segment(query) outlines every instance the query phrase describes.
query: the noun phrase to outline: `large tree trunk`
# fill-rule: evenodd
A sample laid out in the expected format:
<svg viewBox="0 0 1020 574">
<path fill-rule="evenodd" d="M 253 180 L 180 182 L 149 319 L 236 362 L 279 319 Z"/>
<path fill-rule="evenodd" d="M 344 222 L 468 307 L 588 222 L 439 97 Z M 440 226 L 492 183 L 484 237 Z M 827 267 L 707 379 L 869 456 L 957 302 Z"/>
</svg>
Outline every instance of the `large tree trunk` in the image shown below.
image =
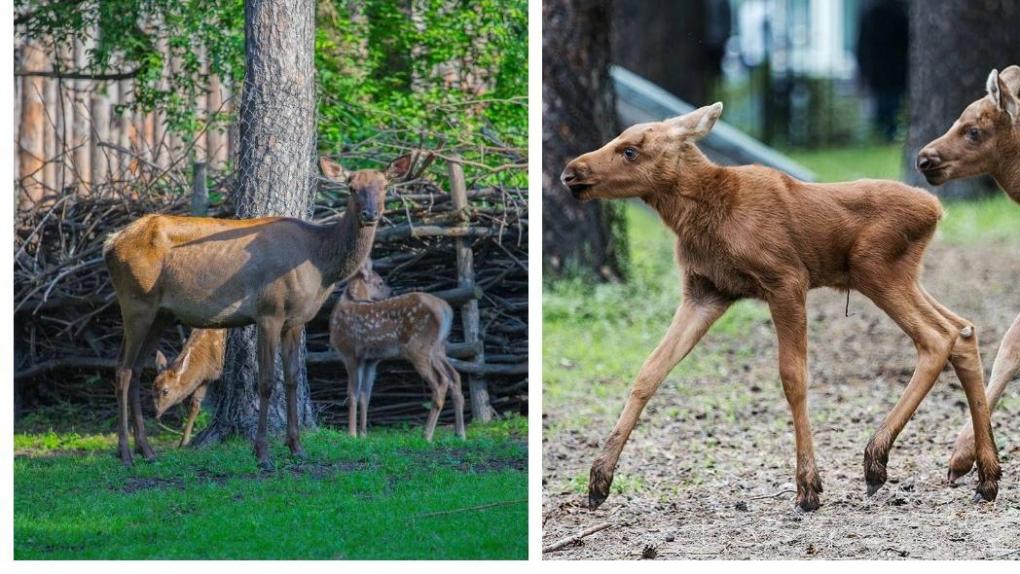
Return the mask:
<svg viewBox="0 0 1020 574">
<path fill-rule="evenodd" d="M 239 112 L 240 132 L 240 150 L 236 190 L 233 196 L 237 217 L 248 218 L 275 215 L 308 218 L 314 189 L 313 164 L 316 146 L 315 116 L 314 3 L 302 0 L 248 0 L 245 7 L 246 31 L 246 75 Z M 251 437 L 255 434 L 259 401 L 255 327 L 230 330 L 226 352 L 223 378 L 215 394 L 215 408 L 212 424 L 196 440 L 200 445 L 235 434 Z M 269 429 L 276 434 L 286 427 L 286 410 L 280 357 L 276 361 L 275 387 L 269 412 Z M 305 370 L 304 342 L 299 360 L 302 366 L 298 386 L 298 408 L 301 426 L 314 426 L 314 418 Z"/>
<path fill-rule="evenodd" d="M 622 275 L 625 260 L 624 223 L 620 205 L 595 201 L 580 205 L 559 183 L 559 175 L 568 161 L 581 153 L 597 148 L 614 136 L 617 129 L 614 94 L 609 74 L 611 1 L 607 0 L 545 0 L 543 7 L 543 248 L 546 269 L 555 274 L 570 271 L 589 272 L 601 278 L 611 279 Z"/>
<path fill-rule="evenodd" d="M 623 67 L 645 78 L 695 106 L 707 104 L 710 84 L 718 69 L 718 61 L 713 65 L 705 46 L 706 18 L 704 0 L 643 0 L 639 2 L 615 2 L 612 14 L 612 63 Z"/>
<path fill-rule="evenodd" d="M 926 187 L 944 197 L 971 197 L 996 189 L 990 178 L 977 178 L 950 182 L 937 188 L 928 186 L 915 167 L 916 155 L 923 146 L 945 132 L 969 104 L 985 95 L 985 82 L 992 67 L 1000 69 L 1020 62 L 1020 3 L 1013 0 L 941 0 L 937 2 L 913 2 L 910 11 L 910 121 L 908 143 L 906 149 L 907 179 L 911 184 Z"/>
</svg>

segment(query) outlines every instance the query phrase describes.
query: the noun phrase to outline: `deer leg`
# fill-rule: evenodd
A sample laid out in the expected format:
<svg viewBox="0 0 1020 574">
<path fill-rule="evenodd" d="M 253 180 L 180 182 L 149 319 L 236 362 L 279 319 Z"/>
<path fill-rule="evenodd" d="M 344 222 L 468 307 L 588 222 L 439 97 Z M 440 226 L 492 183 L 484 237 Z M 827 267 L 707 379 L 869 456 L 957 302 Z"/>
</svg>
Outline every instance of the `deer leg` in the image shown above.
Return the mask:
<svg viewBox="0 0 1020 574">
<path fill-rule="evenodd" d="M 778 339 L 780 376 L 785 394 L 792 413 L 795 431 L 796 463 L 797 506 L 806 512 L 815 510 L 820 506 L 819 495 L 823 489 L 816 467 L 807 403 L 807 355 L 806 312 L 805 308 L 806 292 L 800 291 L 774 296 L 768 300 Z"/>
<path fill-rule="evenodd" d="M 153 322 L 145 337 L 143 345 L 134 362 L 130 386 L 130 399 L 136 450 L 147 460 L 155 459 L 155 453 L 147 441 L 141 399 L 141 384 L 140 377 L 147 360 L 155 351 L 168 322 L 158 317 Z"/>
<path fill-rule="evenodd" d="M 347 374 L 347 391 L 349 430 L 349 435 L 353 437 L 357 437 L 357 410 L 358 396 L 357 391 L 359 383 L 361 366 L 355 359 L 345 359 L 344 361 Z"/>
<path fill-rule="evenodd" d="M 1001 341 L 992 369 L 987 390 L 986 400 L 990 412 L 994 409 L 1007 384 L 1020 374 L 1020 316 L 1019 314 Z M 949 464 L 949 479 L 951 483 L 968 473 L 971 469 L 975 461 L 975 443 L 974 424 L 968 423 L 963 426 L 958 435 Z"/>
<path fill-rule="evenodd" d="M 873 494 L 886 482 L 888 454 L 893 443 L 921 402 L 933 386 L 940 372 L 948 360 L 956 337 L 956 328 L 924 298 L 923 294 L 912 279 L 899 280 L 874 273 L 875 278 L 882 277 L 882 284 L 871 284 L 859 285 L 858 289 L 887 313 L 914 342 L 918 354 L 914 372 L 902 396 L 893 409 L 885 418 L 868 443 L 864 455 L 864 468 L 868 494 Z"/>
<path fill-rule="evenodd" d="M 418 354 L 411 358 L 412 364 L 416 370 L 426 381 L 429 385 L 431 390 L 431 408 L 424 429 L 424 440 L 431 442 L 437 422 L 444 404 L 447 391 L 449 385 L 444 378 L 440 376 L 433 367 L 432 362 L 426 354 Z"/>
<path fill-rule="evenodd" d="M 589 505 L 591 509 L 597 508 L 608 496 L 614 473 L 620 454 L 644 407 L 668 374 L 693 348 L 709 328 L 729 307 L 730 302 L 710 297 L 700 301 L 687 297 L 678 309 L 667 332 L 659 344 L 642 366 L 630 392 L 628 399 L 617 423 L 591 467 L 589 485 Z"/>
<path fill-rule="evenodd" d="M 358 398 L 360 403 L 359 424 L 361 436 L 367 436 L 367 413 L 377 372 L 377 368 L 379 361 L 372 361 L 365 364 L 359 391 Z"/>
<path fill-rule="evenodd" d="M 297 388 L 300 375 L 300 347 L 303 325 L 289 327 L 283 332 L 282 341 L 282 359 L 284 371 L 284 384 L 286 392 L 287 414 L 287 444 L 293 457 L 304 458 L 305 453 L 300 441 L 299 418 L 297 407 Z"/>
<path fill-rule="evenodd" d="M 208 383 L 204 383 L 196 389 L 191 396 L 188 417 L 186 421 L 181 440 L 179 441 L 178 448 L 182 448 L 188 445 L 190 441 L 194 423 L 201 410 L 201 406 L 208 389 Z"/>
<path fill-rule="evenodd" d="M 115 377 L 118 406 L 118 451 L 121 461 L 126 465 L 133 465 L 133 457 L 129 442 L 130 394 L 131 381 L 134 374 L 134 366 L 143 346 L 154 317 L 148 314 L 134 314 L 122 313 L 124 334 L 119 365 Z"/>
<path fill-rule="evenodd" d="M 438 360 L 439 365 L 448 380 L 453 401 L 455 418 L 455 428 L 457 435 L 460 439 L 465 440 L 466 436 L 464 420 L 464 407 L 465 401 L 462 391 L 460 375 L 456 370 L 449 362 L 445 355 L 445 351 L 441 351 L 442 353 Z"/>
<path fill-rule="evenodd" d="M 259 372 L 259 415 L 254 447 L 258 464 L 261 469 L 269 471 L 273 469 L 267 436 L 268 414 L 274 388 L 275 370 L 275 358 L 278 351 L 280 336 L 280 324 L 275 320 L 261 320 L 257 326 L 258 338 L 257 349 Z"/>
</svg>

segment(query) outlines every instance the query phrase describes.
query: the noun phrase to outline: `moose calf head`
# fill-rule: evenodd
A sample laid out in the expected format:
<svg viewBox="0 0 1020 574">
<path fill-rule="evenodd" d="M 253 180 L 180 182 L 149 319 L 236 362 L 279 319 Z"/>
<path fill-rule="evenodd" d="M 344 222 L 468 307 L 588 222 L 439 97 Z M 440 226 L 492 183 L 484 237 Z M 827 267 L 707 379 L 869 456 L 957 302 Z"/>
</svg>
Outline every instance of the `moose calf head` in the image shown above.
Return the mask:
<svg viewBox="0 0 1020 574">
<path fill-rule="evenodd" d="M 1015 134 L 1020 128 L 1020 66 L 1013 65 L 1000 72 L 993 69 L 986 82 L 987 95 L 969 105 L 944 135 L 926 145 L 917 155 L 917 167 L 931 185 L 940 185 L 951 179 L 993 173 L 997 170 L 999 158 L 1007 156 L 1001 148 L 1005 146 L 1020 147 L 1020 138 Z"/>
<path fill-rule="evenodd" d="M 350 198 L 348 202 L 348 209 L 353 209 L 358 215 L 361 226 L 375 225 L 385 210 L 385 198 L 388 185 L 392 182 L 406 178 L 411 172 L 413 161 L 413 154 L 406 154 L 392 161 L 385 170 L 366 169 L 350 172 L 338 164 L 325 157 L 320 157 L 320 168 L 327 178 L 346 183 L 350 191 Z"/>
<path fill-rule="evenodd" d="M 577 157 L 567 165 L 561 176 L 561 180 L 575 198 L 583 201 L 595 198 L 612 199 L 640 197 L 672 184 L 688 158 L 696 152 L 693 144 L 709 133 L 722 113 L 723 103 L 717 102 L 684 115 L 660 122 L 636 124 L 599 149 Z"/>
<path fill-rule="evenodd" d="M 392 295 L 392 289 L 386 285 L 382 277 L 373 270 L 371 260 L 366 260 L 362 266 L 348 282 L 345 292 L 346 297 L 351 300 L 365 302 L 387 299 Z"/>
<path fill-rule="evenodd" d="M 153 394 L 157 420 L 159 420 L 166 410 L 187 398 L 188 392 L 181 379 L 181 374 L 187 371 L 191 357 L 191 349 L 186 349 L 181 360 L 170 363 L 161 351 L 156 352 L 156 366 L 158 373 L 153 383 Z"/>
</svg>

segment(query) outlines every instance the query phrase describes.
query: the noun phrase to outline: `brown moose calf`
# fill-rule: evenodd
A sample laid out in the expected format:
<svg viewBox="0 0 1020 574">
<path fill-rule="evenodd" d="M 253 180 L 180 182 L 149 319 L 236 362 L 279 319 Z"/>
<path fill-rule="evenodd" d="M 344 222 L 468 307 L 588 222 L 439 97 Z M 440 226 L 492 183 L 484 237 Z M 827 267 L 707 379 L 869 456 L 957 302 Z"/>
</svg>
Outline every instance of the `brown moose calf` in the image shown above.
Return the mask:
<svg viewBox="0 0 1020 574">
<path fill-rule="evenodd" d="M 864 472 L 869 495 L 886 483 L 888 455 L 892 444 L 933 384 L 947 361 L 951 362 L 966 392 L 975 430 L 979 481 L 976 498 L 995 500 L 1000 469 L 990 426 L 977 339 L 973 325 L 941 305 L 919 283 L 921 260 L 943 210 L 935 197 L 925 191 L 891 181 L 863 180 L 850 183 L 808 184 L 762 166 L 723 167 L 710 162 L 694 144 L 709 133 L 723 111 L 721 102 L 669 120 L 632 126 L 603 147 L 568 163 L 560 178 L 578 200 L 640 198 L 652 207 L 677 237 L 676 254 L 684 278 L 683 299 L 664 338 L 642 366 L 623 411 L 590 471 L 589 503 L 594 509 L 607 498 L 619 456 L 643 408 L 672 368 L 687 355 L 714 322 L 739 298 L 759 298 L 768 303 L 779 342 L 779 372 L 795 426 L 797 503 L 804 511 L 818 508 L 822 484 L 816 467 L 806 401 L 807 375 L 806 296 L 809 289 L 821 287 L 860 291 L 891 317 L 915 343 L 918 354 L 915 370 L 905 393 L 874 434 L 864 452 Z"/>
</svg>

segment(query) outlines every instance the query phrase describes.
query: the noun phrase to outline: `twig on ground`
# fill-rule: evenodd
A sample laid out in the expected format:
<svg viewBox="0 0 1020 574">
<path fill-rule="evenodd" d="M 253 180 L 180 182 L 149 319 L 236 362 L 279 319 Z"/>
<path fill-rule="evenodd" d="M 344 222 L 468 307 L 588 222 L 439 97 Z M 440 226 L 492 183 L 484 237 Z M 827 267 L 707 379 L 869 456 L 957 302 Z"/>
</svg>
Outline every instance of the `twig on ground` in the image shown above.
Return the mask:
<svg viewBox="0 0 1020 574">
<path fill-rule="evenodd" d="M 527 503 L 528 499 L 526 498 L 502 501 L 479 505 L 427 513 L 416 515 L 419 517 L 431 517 L 478 510 L 482 510 L 492 508 L 506 506 L 523 503 Z"/>
<path fill-rule="evenodd" d="M 595 525 L 579 533 L 552 543 L 543 547 L 543 552 L 550 552 L 558 550 L 575 543 L 588 536 L 610 527 L 611 523 L 606 522 Z"/>
</svg>

